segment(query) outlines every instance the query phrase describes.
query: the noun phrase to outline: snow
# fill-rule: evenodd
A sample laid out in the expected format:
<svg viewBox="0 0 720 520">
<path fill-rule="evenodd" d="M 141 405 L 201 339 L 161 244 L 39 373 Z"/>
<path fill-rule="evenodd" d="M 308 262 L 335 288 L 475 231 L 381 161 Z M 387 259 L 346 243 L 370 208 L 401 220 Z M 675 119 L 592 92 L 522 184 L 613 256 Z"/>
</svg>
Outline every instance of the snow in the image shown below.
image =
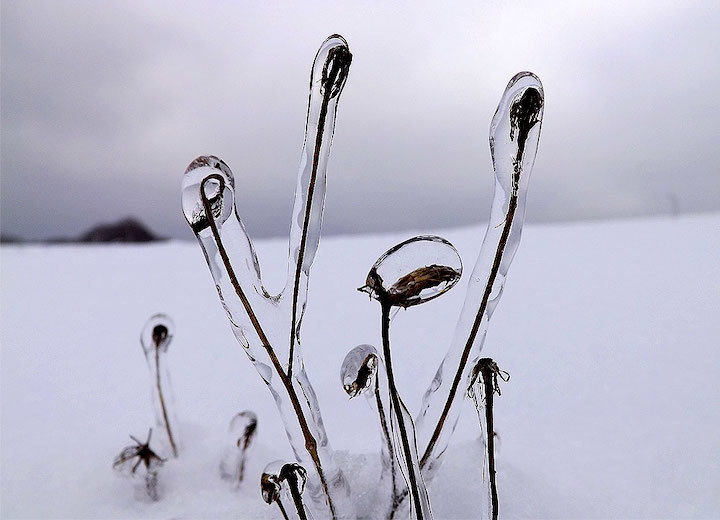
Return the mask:
<svg viewBox="0 0 720 520">
<path fill-rule="evenodd" d="M 0 251 L 1 314 L 1 517 L 6 518 L 279 518 L 279 511 L 260 500 L 259 475 L 268 461 L 292 458 L 272 397 L 232 336 L 198 243 L 170 242 L 152 245 L 58 246 L 7 245 Z M 500 515 L 504 518 L 704 518 L 720 516 L 720 386 L 720 319 L 720 213 L 644 220 L 526 226 L 501 302 L 491 322 L 484 352 L 512 375 L 495 404 Z M 395 234 L 323 238 L 313 270 L 303 333 L 303 347 L 308 372 L 318 394 L 331 443 L 347 461 L 351 482 L 367 492 L 378 472 L 379 436 L 375 418 L 363 398 L 348 401 L 338 375 L 345 353 L 362 342 L 380 346 L 379 306 L 357 291 L 378 255 L 414 233 Z M 138 338 L 146 319 L 156 312 L 165 312 L 175 320 L 176 332 L 168 354 L 179 420 L 180 458 L 168 460 L 161 474 L 164 497 L 158 504 L 134 498 L 133 482 L 116 476 L 110 467 L 114 456 L 130 442 L 129 433 L 143 439 L 153 422 L 148 372 Z M 450 341 L 467 283 L 468 271 L 454 289 L 437 300 L 396 314 L 392 328 L 393 360 L 401 396 L 414 412 Z M 429 489 L 436 518 L 471 518 L 485 492 L 477 478 L 481 462 L 477 418 L 468 400 L 446 462 Z M 220 478 L 218 467 L 232 416 L 247 408 L 258 414 L 258 435 L 248 463 L 246 480 L 238 491 Z M 256 242 L 264 280 L 279 291 L 286 269 L 287 241 L 267 240 Z M 485 226 L 439 231 L 457 247 L 466 265 L 474 264 Z"/>
</svg>

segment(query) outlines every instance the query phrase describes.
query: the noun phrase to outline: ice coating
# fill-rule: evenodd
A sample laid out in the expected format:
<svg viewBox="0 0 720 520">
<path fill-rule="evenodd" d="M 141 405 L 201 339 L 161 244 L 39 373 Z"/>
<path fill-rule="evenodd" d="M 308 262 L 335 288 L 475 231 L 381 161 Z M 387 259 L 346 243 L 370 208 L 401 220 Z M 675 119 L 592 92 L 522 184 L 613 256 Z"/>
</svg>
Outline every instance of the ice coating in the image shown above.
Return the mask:
<svg viewBox="0 0 720 520">
<path fill-rule="evenodd" d="M 222 478 L 230 481 L 238 485 L 243 481 L 245 473 L 245 467 L 248 455 L 257 431 L 257 417 L 255 413 L 251 411 L 244 411 L 235 415 L 231 421 L 229 426 L 227 446 L 223 457 L 220 463 L 220 473 Z"/>
<path fill-rule="evenodd" d="M 169 345 L 173 339 L 174 329 L 174 323 L 170 317 L 162 313 L 157 313 L 150 317 L 143 327 L 141 334 L 141 343 L 145 357 L 154 356 L 155 350 L 158 349 L 162 352 L 167 352 Z"/>
<path fill-rule="evenodd" d="M 377 498 L 374 511 L 370 512 L 371 516 L 384 517 L 390 517 L 397 508 L 400 502 L 400 497 L 407 494 L 407 488 L 404 484 L 403 478 L 398 474 L 398 468 L 395 458 L 396 443 L 393 438 L 391 425 L 392 421 L 387 376 L 383 362 L 379 357 L 375 347 L 368 344 L 363 344 L 355 347 L 348 352 L 341 366 L 341 382 L 345 391 L 351 399 L 361 394 L 365 396 L 370 407 L 377 414 L 381 449 L 381 472 Z"/>
<path fill-rule="evenodd" d="M 381 300 L 381 324 L 383 344 L 383 352 L 387 376 L 388 390 L 390 401 L 391 429 L 393 437 L 393 444 L 396 459 L 407 484 L 410 507 L 410 517 L 419 520 L 432 519 L 432 514 L 429 497 L 424 480 L 421 473 L 414 422 L 411 415 L 399 395 L 395 382 L 390 345 L 389 334 L 391 303 Z M 397 505 L 399 505 L 400 497 L 398 497 Z"/>
<path fill-rule="evenodd" d="M 483 482 L 487 484 L 488 500 L 486 513 L 481 517 L 497 520 L 499 504 L 496 480 L 494 443 L 495 439 L 493 412 L 494 393 L 501 394 L 498 379 L 509 381 L 509 374 L 499 368 L 496 362 L 490 358 L 482 358 L 477 361 L 472 371 L 467 393 L 474 403 L 480 426 L 484 457 L 483 472 Z"/>
<path fill-rule="evenodd" d="M 333 138 L 337 105 L 341 93 L 347 79 L 352 58 L 347 42 L 340 35 L 332 35 L 322 44 L 316 56 L 311 73 L 309 101 L 304 144 L 302 149 L 289 236 L 288 276 L 283 295 L 292 299 L 291 306 L 290 349 L 288 356 L 288 374 L 292 375 L 293 365 L 302 363 L 299 330 L 306 303 L 310 271 L 319 243 L 325 198 L 327 165 Z"/>
<path fill-rule="evenodd" d="M 346 393 L 352 398 L 360 394 L 367 392 L 373 392 L 376 386 L 378 358 L 376 350 L 373 346 L 364 344 L 353 348 L 346 356 L 341 366 L 341 382 Z"/>
<path fill-rule="evenodd" d="M 421 464 L 424 477 L 432 478 L 438 468 L 460 414 L 471 370 L 480 355 L 490 319 L 501 296 L 506 276 L 520 240 L 525 213 L 525 202 L 529 178 L 536 155 L 543 115 L 544 95 L 541 81 L 531 72 L 521 72 L 511 79 L 502 97 L 490 126 L 490 144 L 495 175 L 495 189 L 490 218 L 481 250 L 471 276 L 465 300 L 451 345 L 425 395 L 416 422 L 419 443 L 422 451 Z"/>
<path fill-rule="evenodd" d="M 378 259 L 369 272 L 365 286 L 358 289 L 379 300 L 386 300 L 394 306 L 407 307 L 434 299 L 450 289 L 457 283 L 462 273 L 462 262 L 455 248 L 445 239 L 432 235 L 420 235 L 407 240 L 395 246 L 386 252 Z"/>
<path fill-rule="evenodd" d="M 325 431 L 316 396 L 305 371 L 300 348 L 300 330 L 306 302 L 309 276 L 319 240 L 325 194 L 326 172 L 334 128 L 337 104 L 346 80 L 352 57 L 344 39 L 336 34 L 326 40 L 319 49 L 312 67 L 305 139 L 298 176 L 289 243 L 288 280 L 280 295 L 270 296 L 262 284 L 259 266 L 253 246 L 238 215 L 235 192 L 236 182 L 229 167 L 215 156 L 201 156 L 190 164 L 184 175 L 182 202 L 185 218 L 201 244 L 221 301 L 237 339 L 270 389 L 282 417 L 288 438 L 297 459 L 309 472 L 306 495 L 310 498 L 309 507 L 320 517 L 354 516 L 345 478 L 334 461 Z"/>
<path fill-rule="evenodd" d="M 143 328 L 141 335 L 141 344 L 146 360 L 150 374 L 151 394 L 156 424 L 158 428 L 165 432 L 167 444 L 174 457 L 178 456 L 177 440 L 172 425 L 177 423 L 171 379 L 165 358 L 174 334 L 174 323 L 167 315 L 159 313 L 150 317 Z"/>
</svg>

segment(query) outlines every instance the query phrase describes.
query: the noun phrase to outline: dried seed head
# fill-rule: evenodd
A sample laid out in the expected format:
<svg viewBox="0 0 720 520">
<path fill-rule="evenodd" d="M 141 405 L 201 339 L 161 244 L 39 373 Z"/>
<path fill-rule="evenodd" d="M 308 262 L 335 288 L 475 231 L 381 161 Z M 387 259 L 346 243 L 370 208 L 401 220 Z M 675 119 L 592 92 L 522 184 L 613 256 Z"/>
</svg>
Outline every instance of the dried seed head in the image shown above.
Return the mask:
<svg viewBox="0 0 720 520">
<path fill-rule="evenodd" d="M 348 45 L 343 37 L 337 34 L 329 37 L 320 48 L 316 57 L 316 62 L 313 68 L 313 76 L 315 73 L 315 68 L 320 65 L 320 60 L 322 60 L 322 71 L 320 76 L 321 86 L 321 92 L 324 93 L 329 90 L 331 99 L 340 94 L 346 82 L 352 58 Z"/>
<path fill-rule="evenodd" d="M 280 472 L 285 463 L 282 461 L 278 460 L 268 464 L 265 469 L 261 477 L 260 485 L 262 498 L 267 504 L 271 504 L 279 498 L 281 489 Z"/>
<path fill-rule="evenodd" d="M 352 398 L 374 388 L 376 381 L 376 377 L 378 366 L 378 359 L 376 349 L 371 345 L 364 344 L 354 347 L 346 356 L 341 367 L 341 381 L 344 389 L 351 399 Z"/>
<path fill-rule="evenodd" d="M 253 411 L 246 410 L 234 416 L 230 423 L 230 432 L 236 439 L 237 448 L 244 449 L 248 449 L 254 439 L 257 429 L 257 416 Z"/>
<path fill-rule="evenodd" d="M 154 356 L 155 351 L 166 352 L 173 338 L 174 330 L 174 324 L 171 318 L 161 312 L 150 317 L 146 323 L 141 334 L 141 343 L 146 357 L 152 354 Z"/>
<path fill-rule="evenodd" d="M 454 286 L 462 275 L 462 262 L 455 248 L 446 240 L 437 236 L 427 235 L 414 237 L 391 248 L 378 259 L 369 272 L 365 285 L 359 289 L 380 301 L 394 306 L 407 307 L 426 302 L 439 296 Z"/>
</svg>

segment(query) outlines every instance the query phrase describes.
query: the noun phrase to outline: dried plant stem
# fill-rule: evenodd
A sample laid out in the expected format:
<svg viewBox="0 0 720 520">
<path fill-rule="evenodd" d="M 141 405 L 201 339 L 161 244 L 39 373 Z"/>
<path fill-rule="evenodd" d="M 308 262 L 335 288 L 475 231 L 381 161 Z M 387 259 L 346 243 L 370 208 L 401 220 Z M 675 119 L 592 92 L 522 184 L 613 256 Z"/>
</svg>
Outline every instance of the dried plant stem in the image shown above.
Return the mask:
<svg viewBox="0 0 720 520">
<path fill-rule="evenodd" d="M 294 280 L 291 321 L 288 364 L 288 377 L 292 377 L 294 354 L 298 321 L 298 300 L 302 267 L 304 262 L 311 211 L 317 176 L 317 171 L 320 158 L 320 153 L 325 131 L 325 124 L 329 102 L 331 98 L 332 90 L 329 86 L 326 86 L 323 96 L 317 127 L 318 129 L 315 142 L 312 170 L 308 188 L 301 240 L 299 248 Z M 329 74 L 325 85 L 333 85 L 341 69 L 340 60 L 335 59 Z"/>
<path fill-rule="evenodd" d="M 171 448 L 174 457 L 177 458 L 178 454 L 177 448 L 171 428 L 162 389 L 160 371 L 160 349 L 155 345 L 155 350 L 156 386 L 164 422 Z"/>
<path fill-rule="evenodd" d="M 480 369 L 482 377 L 485 402 L 485 410 L 488 465 L 488 469 L 491 497 L 491 509 L 492 520 L 497 520 L 498 516 L 498 497 L 496 480 L 494 434 L 493 405 L 495 388 L 493 382 L 496 377 L 492 364 L 494 364 L 491 359 L 487 358 L 490 363 L 485 363 L 481 365 Z"/>
<path fill-rule="evenodd" d="M 317 450 L 317 442 L 310 430 L 291 378 L 285 373 L 277 356 L 259 322 L 256 315 L 238 281 L 220 236 L 212 211 L 210 202 L 205 191 L 205 187 L 208 181 L 213 180 L 219 183 L 219 193 L 222 194 L 225 186 L 224 178 L 218 174 L 211 174 L 204 178 L 200 187 L 200 193 L 205 213 L 208 219 L 213 236 L 232 285 L 238 297 L 241 301 L 251 323 L 270 359 L 289 397 L 305 441 L 305 447 L 314 464 L 326 496 L 332 517 L 336 518 L 336 512 L 330 495 L 328 486 Z"/>
<path fill-rule="evenodd" d="M 392 500 L 389 518 L 392 520 L 396 512 L 398 507 L 401 503 L 401 499 L 397 491 L 397 486 L 396 465 L 394 455 L 394 449 L 390 429 L 385 417 L 385 412 L 380 393 L 378 377 L 376 373 L 375 389 L 374 393 L 382 431 L 387 447 L 389 459 L 388 461 L 390 469 L 392 490 Z"/>
<path fill-rule="evenodd" d="M 456 394 L 474 342 L 481 324 L 500 266 L 512 225 L 517 206 L 518 192 L 513 188 L 509 201 L 503 229 L 479 309 L 477 313 L 469 336 L 466 343 L 448 396 L 442 412 L 420 462 L 421 468 L 425 466 L 431 457 L 433 450 L 443 428 Z"/>
<path fill-rule="evenodd" d="M 284 520 L 290 520 L 288 515 L 283 505 L 279 496 L 275 499 L 275 500 L 283 516 Z"/>
<path fill-rule="evenodd" d="M 298 516 L 300 520 L 307 520 L 307 516 L 298 485 L 297 479 L 289 478 L 287 479 L 293 501 L 297 511 Z"/>
<path fill-rule="evenodd" d="M 389 329 L 391 305 L 385 302 L 381 302 L 382 314 L 381 312 L 383 350 L 387 372 L 391 404 L 395 411 L 395 416 L 398 426 L 404 455 L 407 461 L 408 485 L 415 509 L 418 520 L 424 519 L 422 501 L 418 485 L 418 480 L 421 476 L 415 474 L 410 443 L 404 418 L 402 411 L 402 407 L 395 383 L 392 365 L 389 338 Z"/>
</svg>

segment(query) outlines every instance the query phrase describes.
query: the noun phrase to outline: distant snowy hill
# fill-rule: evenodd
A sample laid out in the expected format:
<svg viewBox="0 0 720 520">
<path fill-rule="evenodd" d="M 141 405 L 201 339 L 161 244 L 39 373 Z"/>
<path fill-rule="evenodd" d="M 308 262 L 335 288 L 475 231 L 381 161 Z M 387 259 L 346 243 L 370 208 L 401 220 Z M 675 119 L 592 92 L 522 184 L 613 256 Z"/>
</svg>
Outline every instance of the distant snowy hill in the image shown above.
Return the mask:
<svg viewBox="0 0 720 520">
<path fill-rule="evenodd" d="M 0 255 L 1 363 L 1 517 L 8 518 L 279 518 L 279 512 L 259 499 L 259 473 L 270 460 L 293 458 L 271 396 L 232 335 L 199 246 L 187 241 L 142 245 L 3 245 Z M 495 404 L 501 518 L 720 518 L 720 213 L 676 218 L 527 226 L 498 308 L 492 319 L 484 352 L 512 375 Z M 379 441 L 375 418 L 361 397 L 349 402 L 340 385 L 339 368 L 346 351 L 360 343 L 380 344 L 379 306 L 357 291 L 378 255 L 413 233 L 323 238 L 312 273 L 303 342 L 308 372 L 318 394 L 330 441 L 356 468 L 351 478 L 358 490 L 373 484 Z M 168 461 L 161 475 L 164 497 L 158 504 L 134 499 L 132 484 L 112 472 L 112 458 L 129 443 L 128 434 L 144 437 L 153 420 L 148 372 L 138 338 L 148 316 L 163 311 L 174 319 L 177 330 L 169 355 L 179 419 L 180 459 Z M 436 232 L 456 245 L 467 268 L 462 281 L 442 299 L 398 313 L 393 322 L 393 360 L 401 394 L 414 412 L 448 345 L 485 229 L 481 226 Z M 444 467 L 430 488 L 436 518 L 472 518 L 485 491 L 478 479 L 481 458 L 477 418 L 469 400 Z M 230 418 L 245 408 L 258 413 L 258 442 L 250 457 L 246 482 L 236 492 L 219 478 L 218 464 Z M 269 239 L 256 244 L 268 288 L 280 290 L 287 257 L 286 241 Z"/>
</svg>

